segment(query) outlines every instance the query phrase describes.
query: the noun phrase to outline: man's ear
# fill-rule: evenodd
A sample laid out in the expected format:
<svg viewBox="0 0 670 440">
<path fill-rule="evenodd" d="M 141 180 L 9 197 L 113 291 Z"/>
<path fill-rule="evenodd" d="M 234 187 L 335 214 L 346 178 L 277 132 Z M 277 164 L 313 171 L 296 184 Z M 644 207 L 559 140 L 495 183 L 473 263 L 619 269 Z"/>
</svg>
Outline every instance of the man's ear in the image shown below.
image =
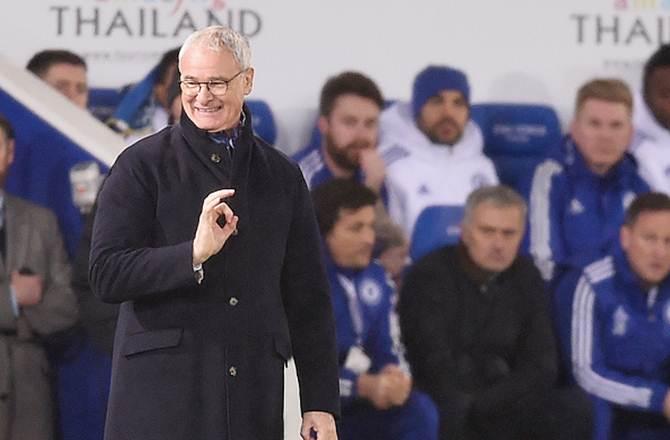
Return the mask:
<svg viewBox="0 0 670 440">
<path fill-rule="evenodd" d="M 7 143 L 7 147 L 8 151 L 7 150 L 8 158 L 8 162 L 10 166 L 13 162 L 14 160 L 15 144 L 15 140 L 13 139 L 9 139 Z"/>
<path fill-rule="evenodd" d="M 253 83 L 254 79 L 255 71 L 253 67 L 249 67 L 245 73 L 243 74 L 244 90 L 244 94 L 248 96 L 251 92 L 253 88 Z"/>
</svg>

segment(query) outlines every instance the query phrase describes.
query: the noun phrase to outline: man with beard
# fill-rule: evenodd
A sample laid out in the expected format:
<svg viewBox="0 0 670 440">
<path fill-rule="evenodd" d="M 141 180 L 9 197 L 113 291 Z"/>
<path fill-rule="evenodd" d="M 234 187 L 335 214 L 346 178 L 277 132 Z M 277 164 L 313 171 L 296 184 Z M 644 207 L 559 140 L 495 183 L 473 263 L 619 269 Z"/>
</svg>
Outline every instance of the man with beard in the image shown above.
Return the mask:
<svg viewBox="0 0 670 440">
<path fill-rule="evenodd" d="M 465 74 L 459 70 L 445 66 L 429 66 L 419 73 L 414 81 L 412 99 L 410 103 L 400 102 L 385 110 L 381 117 L 381 134 L 380 148 L 387 167 L 386 180 L 389 214 L 394 221 L 403 227 L 408 236 L 413 236 L 415 222 L 425 208 L 436 205 L 444 207 L 454 219 L 451 234 L 454 242 L 459 235 L 458 224 L 461 218 L 465 199 L 472 190 L 484 185 L 496 184 L 498 180 L 492 162 L 483 155 L 483 138 L 477 125 L 470 120 L 470 88 Z"/>
<path fill-rule="evenodd" d="M 642 92 L 635 95 L 633 118 L 635 129 L 635 136 L 632 151 L 639 163 L 640 173 L 653 189 L 670 195 L 670 43 L 662 46 L 650 57 L 645 66 L 643 76 L 643 87 Z"/>
<path fill-rule="evenodd" d="M 577 93 L 574 118 L 560 154 L 549 158 L 538 165 L 534 172 L 530 192 L 530 216 L 529 227 L 530 251 L 545 280 L 555 282 L 564 270 L 570 267 L 582 267 L 605 254 L 611 242 L 615 240 L 624 218 L 624 211 L 636 195 L 648 191 L 649 187 L 638 174 L 634 159 L 626 152 L 630 144 L 632 135 L 632 110 L 633 100 L 630 90 L 624 82 L 614 79 L 595 79 L 584 84 Z"/>
<path fill-rule="evenodd" d="M 311 189 L 334 178 L 354 178 L 368 187 L 378 194 L 382 192 L 385 173 L 385 167 L 377 149 L 379 116 L 384 104 L 383 96 L 376 84 L 369 78 L 357 72 L 344 72 L 329 79 L 322 88 L 319 107 L 318 129 L 321 135 L 321 145 L 317 148 L 308 147 L 293 158 L 299 163 L 308 185 Z"/>
</svg>

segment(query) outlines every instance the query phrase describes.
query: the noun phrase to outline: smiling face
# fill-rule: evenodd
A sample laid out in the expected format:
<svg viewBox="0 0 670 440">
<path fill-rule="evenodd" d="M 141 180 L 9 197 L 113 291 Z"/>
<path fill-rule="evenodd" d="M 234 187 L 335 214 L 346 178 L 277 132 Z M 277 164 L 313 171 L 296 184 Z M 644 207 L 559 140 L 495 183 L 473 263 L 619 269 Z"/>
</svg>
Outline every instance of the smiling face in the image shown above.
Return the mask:
<svg viewBox="0 0 670 440">
<path fill-rule="evenodd" d="M 213 95 L 206 86 L 202 85 L 197 95 L 191 97 L 182 92 L 182 104 L 185 112 L 198 128 L 211 132 L 215 132 L 229 129 L 238 125 L 240 118 L 244 97 L 251 92 L 253 84 L 254 70 L 250 67 L 235 77 L 242 69 L 230 51 L 225 49 L 216 51 L 195 43 L 184 52 L 180 61 L 181 80 L 187 79 L 200 82 L 213 81 L 227 81 L 234 77 L 229 83 L 225 95 Z"/>
</svg>

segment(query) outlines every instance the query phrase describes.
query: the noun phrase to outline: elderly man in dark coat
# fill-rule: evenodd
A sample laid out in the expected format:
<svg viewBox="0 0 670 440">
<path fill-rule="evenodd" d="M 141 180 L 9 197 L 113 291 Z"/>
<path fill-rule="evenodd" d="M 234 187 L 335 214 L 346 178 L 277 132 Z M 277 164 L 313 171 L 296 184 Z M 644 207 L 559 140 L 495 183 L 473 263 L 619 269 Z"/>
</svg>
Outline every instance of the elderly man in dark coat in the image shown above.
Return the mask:
<svg viewBox="0 0 670 440">
<path fill-rule="evenodd" d="M 92 242 L 90 276 L 95 293 L 107 302 L 122 302 L 115 343 L 111 391 L 105 435 L 106 440 L 282 439 L 283 367 L 293 353 L 298 373 L 303 421 L 302 438 L 336 439 L 334 416 L 338 416 L 338 374 L 333 317 L 325 275 L 320 261 L 318 232 L 307 188 L 296 165 L 251 133 L 251 117 L 242 100 L 252 89 L 254 72 L 249 63 L 250 53 L 247 41 L 236 32 L 218 25 L 193 33 L 181 48 L 179 65 L 184 112 L 179 125 L 167 128 L 126 149 L 118 158 L 100 192 Z"/>
</svg>

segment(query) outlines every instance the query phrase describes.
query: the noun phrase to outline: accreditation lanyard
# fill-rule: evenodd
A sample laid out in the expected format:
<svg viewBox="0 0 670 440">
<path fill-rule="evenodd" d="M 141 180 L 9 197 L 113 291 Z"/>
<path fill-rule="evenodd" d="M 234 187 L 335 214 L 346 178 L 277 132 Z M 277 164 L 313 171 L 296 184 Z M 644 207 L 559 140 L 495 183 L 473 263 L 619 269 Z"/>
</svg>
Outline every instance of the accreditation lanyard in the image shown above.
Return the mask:
<svg viewBox="0 0 670 440">
<path fill-rule="evenodd" d="M 347 297 L 348 307 L 351 320 L 356 339 L 356 345 L 362 347 L 363 343 L 362 338 L 364 327 L 363 319 L 357 294 L 356 286 L 354 281 L 339 273 L 337 277 Z"/>
</svg>

